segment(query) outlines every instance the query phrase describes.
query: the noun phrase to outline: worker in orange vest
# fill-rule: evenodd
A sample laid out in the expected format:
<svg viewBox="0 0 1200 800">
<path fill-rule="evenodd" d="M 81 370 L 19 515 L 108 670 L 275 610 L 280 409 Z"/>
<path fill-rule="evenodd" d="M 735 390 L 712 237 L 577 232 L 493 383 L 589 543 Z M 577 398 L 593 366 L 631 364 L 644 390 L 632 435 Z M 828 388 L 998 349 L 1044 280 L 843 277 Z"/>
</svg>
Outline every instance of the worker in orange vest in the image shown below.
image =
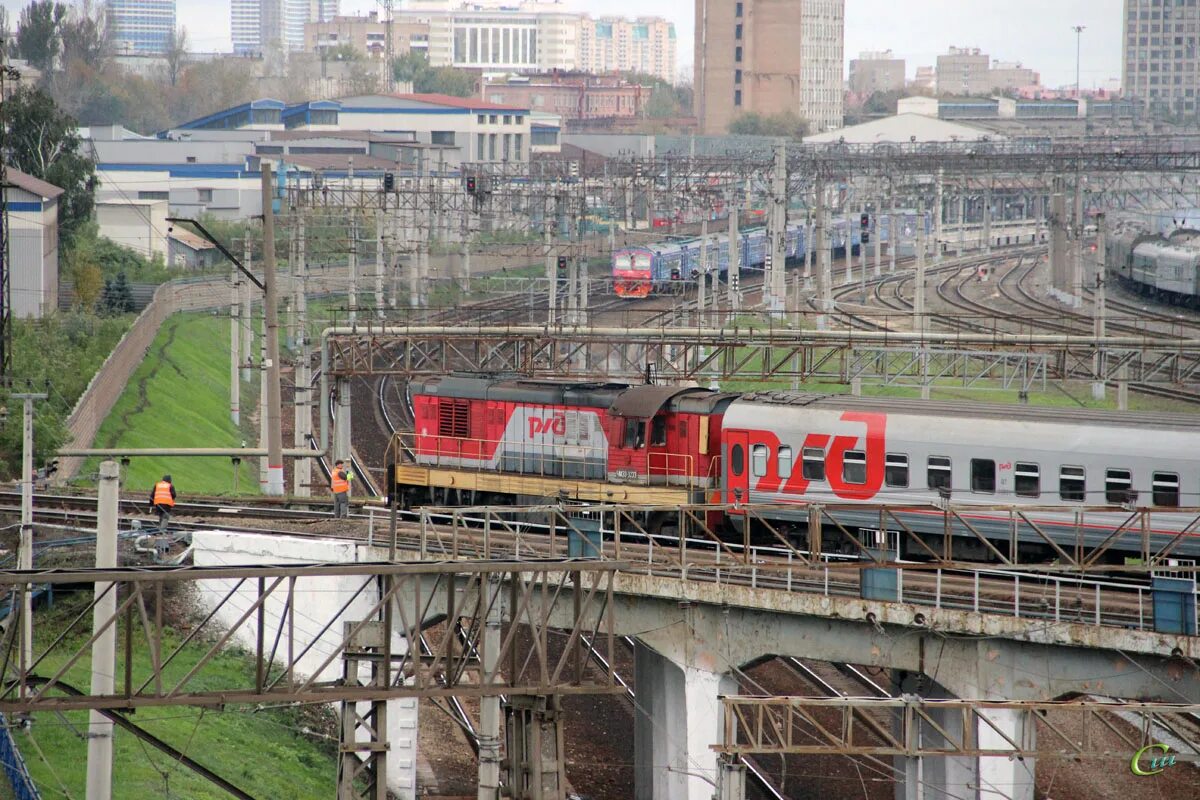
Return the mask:
<svg viewBox="0 0 1200 800">
<path fill-rule="evenodd" d="M 350 477 L 343 460 L 337 460 L 332 471 L 330 485 L 334 500 L 334 518 L 347 518 L 349 505 Z"/>
<path fill-rule="evenodd" d="M 150 504 L 153 510 L 158 514 L 159 520 L 158 528 L 161 533 L 166 531 L 175 502 L 176 492 L 171 477 L 168 473 L 155 485 L 151 495 Z"/>
</svg>

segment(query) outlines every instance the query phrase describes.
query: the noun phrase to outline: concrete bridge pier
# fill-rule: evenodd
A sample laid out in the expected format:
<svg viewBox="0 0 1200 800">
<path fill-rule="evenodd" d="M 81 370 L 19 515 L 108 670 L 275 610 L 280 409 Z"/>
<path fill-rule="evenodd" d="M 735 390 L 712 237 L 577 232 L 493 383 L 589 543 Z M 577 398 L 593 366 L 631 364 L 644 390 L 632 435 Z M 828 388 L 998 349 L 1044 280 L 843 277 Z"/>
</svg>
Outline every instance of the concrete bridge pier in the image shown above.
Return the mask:
<svg viewBox="0 0 1200 800">
<path fill-rule="evenodd" d="M 737 694 L 739 688 L 732 676 L 689 665 L 683 636 L 667 645 L 655 642 L 664 652 L 657 651 L 639 641 L 635 650 L 635 676 L 637 691 L 637 704 L 635 728 L 635 800 L 712 800 L 718 779 L 718 762 L 711 745 L 721 740 L 722 720 L 719 696 Z"/>
</svg>

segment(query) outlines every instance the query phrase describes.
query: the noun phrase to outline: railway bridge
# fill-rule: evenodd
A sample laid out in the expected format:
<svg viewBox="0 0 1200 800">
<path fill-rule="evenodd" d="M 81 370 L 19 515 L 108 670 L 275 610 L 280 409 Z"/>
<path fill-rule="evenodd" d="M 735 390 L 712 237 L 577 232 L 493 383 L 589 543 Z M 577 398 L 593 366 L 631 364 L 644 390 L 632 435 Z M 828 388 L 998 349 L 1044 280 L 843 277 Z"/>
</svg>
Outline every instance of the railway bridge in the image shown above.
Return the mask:
<svg viewBox="0 0 1200 800">
<path fill-rule="evenodd" d="M 637 657 L 636 796 L 640 800 L 710 800 L 721 771 L 716 749 L 737 744 L 723 741 L 742 669 L 766 658 L 788 656 L 872 666 L 890 671 L 894 692 L 930 700 L 959 698 L 976 713 L 964 716 L 959 705 L 931 706 L 892 762 L 905 798 L 1033 798 L 1039 703 L 1074 697 L 1126 698 L 1194 706 L 1200 703 L 1200 636 L 1165 631 L 1152 593 L 1135 566 L 1117 579 L 1059 565 L 1057 574 L 1017 563 L 982 571 L 964 564 L 818 559 L 785 547 L 735 545 L 682 535 L 672 541 L 646 534 L 618 516 L 602 526 L 580 522 L 552 507 L 527 513 L 461 509 L 426 513 L 420 525 L 401 527 L 394 541 L 349 542 L 210 531 L 193 537 L 197 566 L 285 562 L 378 561 L 399 557 L 438 561 L 588 557 L 620 563 L 606 606 L 592 605 L 597 595 L 583 577 L 550 600 L 510 588 L 495 593 L 502 618 L 569 630 L 581 615 L 600 630 L 634 639 Z M 446 588 L 417 583 L 396 599 L 398 619 L 441 622 L 469 603 L 470 584 Z M 244 625 L 240 632 L 299 649 L 311 645 L 293 630 L 281 630 L 288 609 L 267 605 L 259 617 L 266 630 Z M 414 706 L 390 717 L 397 726 L 389 758 L 411 778 Z M 327 586 L 309 585 L 310 614 L 318 618 L 346 597 L 334 577 Z M 231 584 L 200 593 L 207 598 L 242 592 L 240 609 L 252 607 L 254 589 Z M 1183 760 L 1200 758 L 1200 743 L 1172 739 Z M 821 752 L 850 752 L 847 744 L 816 743 Z M 533 643 L 530 660 L 545 659 L 545 641 Z M 237 602 L 217 611 L 232 618 L 240 613 Z M 415 785 L 395 786 L 404 798 Z"/>
</svg>

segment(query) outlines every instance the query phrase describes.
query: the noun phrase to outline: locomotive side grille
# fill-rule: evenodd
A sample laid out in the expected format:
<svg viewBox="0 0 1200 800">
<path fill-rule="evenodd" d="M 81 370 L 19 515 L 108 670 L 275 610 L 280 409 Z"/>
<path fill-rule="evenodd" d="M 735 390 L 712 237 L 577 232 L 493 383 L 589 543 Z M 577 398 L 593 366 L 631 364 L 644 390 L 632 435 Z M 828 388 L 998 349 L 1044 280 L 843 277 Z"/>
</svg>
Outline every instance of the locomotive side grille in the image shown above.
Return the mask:
<svg viewBox="0 0 1200 800">
<path fill-rule="evenodd" d="M 444 437 L 465 438 L 470 437 L 470 424 L 469 420 L 470 404 L 468 400 L 454 399 L 443 399 L 438 407 L 439 419 L 439 435 Z"/>
</svg>

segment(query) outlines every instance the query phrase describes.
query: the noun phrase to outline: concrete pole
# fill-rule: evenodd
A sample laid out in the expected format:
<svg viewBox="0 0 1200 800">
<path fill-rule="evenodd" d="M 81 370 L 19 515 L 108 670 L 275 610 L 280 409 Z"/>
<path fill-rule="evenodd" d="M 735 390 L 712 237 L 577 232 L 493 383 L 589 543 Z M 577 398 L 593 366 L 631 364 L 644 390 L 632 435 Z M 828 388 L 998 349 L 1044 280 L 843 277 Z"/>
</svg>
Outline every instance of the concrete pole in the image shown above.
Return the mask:
<svg viewBox="0 0 1200 800">
<path fill-rule="evenodd" d="M 337 410 L 334 422 L 334 460 L 340 460 L 349 461 L 352 450 L 352 443 L 351 439 L 352 423 L 351 386 L 350 379 L 345 377 L 337 377 Z"/>
<path fill-rule="evenodd" d="M 231 311 L 230 315 L 231 325 L 230 356 L 230 413 L 232 422 L 236 426 L 240 426 L 240 385 L 241 381 L 239 360 L 240 352 L 240 333 L 241 329 L 240 310 L 240 274 L 235 266 L 232 273 L 231 284 Z"/>
<path fill-rule="evenodd" d="M 990 253 L 992 246 L 991 226 L 992 216 L 992 187 L 990 182 L 985 188 L 983 204 L 982 234 L 983 240 L 983 253 Z"/>
<path fill-rule="evenodd" d="M 578 258 L 568 257 L 567 282 L 567 299 L 566 320 L 568 325 L 578 325 Z"/>
<path fill-rule="evenodd" d="M 465 292 L 470 292 L 472 275 L 471 260 L 470 235 L 469 210 L 464 207 L 461 225 L 460 258 L 461 289 Z"/>
<path fill-rule="evenodd" d="M 786 302 L 786 241 L 788 202 L 787 193 L 787 146 L 785 141 L 776 142 L 772 178 L 768 231 L 768 245 L 771 249 L 771 268 L 769 274 L 764 276 L 764 289 L 769 282 L 770 296 L 769 302 L 764 291 L 764 304 L 770 312 L 777 314 L 784 310 Z"/>
<path fill-rule="evenodd" d="M 97 582 L 94 587 L 93 631 L 97 637 L 92 646 L 91 695 L 96 696 L 112 696 L 115 686 L 117 626 L 111 625 L 100 634 L 99 630 L 116 614 L 117 593 L 110 582 Z M 117 566 L 117 540 L 120 468 L 116 462 L 109 460 L 101 463 L 98 493 L 96 554 L 95 565 L 97 569 L 111 569 Z M 87 767 L 86 800 L 109 800 L 112 794 L 113 750 L 113 723 L 99 712 L 89 711 L 89 724 L 87 740 Z"/>
<path fill-rule="evenodd" d="M 1072 305 L 1077 308 L 1082 306 L 1084 277 L 1083 259 L 1084 211 L 1082 177 L 1077 174 L 1075 184 L 1074 211 L 1073 220 L 1074 260 L 1073 258 L 1070 291 L 1072 299 Z"/>
<path fill-rule="evenodd" d="M 348 256 L 348 271 L 349 275 L 348 298 L 348 324 L 352 327 L 356 325 L 357 315 L 358 267 L 358 217 L 356 209 L 350 211 L 350 226 Z"/>
<path fill-rule="evenodd" d="M 805 238 L 805 253 L 804 272 L 803 274 L 806 285 L 809 285 L 812 279 L 812 269 L 815 251 L 814 240 L 814 232 L 813 211 L 810 205 L 806 219 Z"/>
<path fill-rule="evenodd" d="M 578 272 L 579 309 L 578 318 L 578 324 L 585 326 L 589 324 L 589 279 L 588 262 L 586 257 L 578 257 L 576 261 Z"/>
<path fill-rule="evenodd" d="M 865 201 L 860 201 L 860 240 L 859 255 L 860 277 L 860 300 L 865 306 L 867 299 L 867 279 L 866 246 L 862 241 L 862 235 L 867 232 L 870 228 L 861 228 L 861 215 L 866 214 L 866 206 Z"/>
<path fill-rule="evenodd" d="M 850 199 L 851 195 L 849 185 L 847 183 L 847 194 L 843 206 L 843 214 L 845 218 L 845 272 L 843 284 L 850 285 L 853 281 L 852 269 L 853 265 L 852 254 L 852 226 L 854 222 L 852 219 L 852 211 Z"/>
<path fill-rule="evenodd" d="M 882 274 L 882 239 L 883 227 L 882 223 L 883 203 L 883 198 L 879 197 L 875 206 L 874 245 L 874 276 L 878 279 Z"/>
<path fill-rule="evenodd" d="M 701 224 L 697 309 L 697 325 L 701 327 L 705 326 L 706 308 L 707 304 L 706 291 L 708 279 L 708 221 L 706 217 Z"/>
<path fill-rule="evenodd" d="M 1051 265 L 1052 285 L 1055 291 L 1065 294 L 1067 290 L 1068 240 L 1067 242 L 1066 200 L 1065 195 L 1059 189 L 1052 197 L 1050 221 L 1051 231 L 1050 260 Z"/>
<path fill-rule="evenodd" d="M 902 221 L 897 212 L 896 196 L 893 189 L 891 196 L 891 209 L 889 239 L 889 273 L 895 273 L 896 269 L 897 251 L 900 243 L 900 239 L 903 226 Z"/>
<path fill-rule="evenodd" d="M 1105 230 L 1105 215 L 1102 213 L 1097 215 L 1097 239 L 1094 314 L 1094 337 L 1098 340 L 1103 340 L 1106 336 L 1106 302 L 1107 260 Z M 1094 359 L 1092 393 L 1094 400 L 1104 400 L 1106 393 L 1104 374 L 1106 367 L 1104 349 L 1098 346 Z"/>
<path fill-rule="evenodd" d="M 307 252 L 305 215 L 301 213 L 298 220 L 298 238 L 296 274 L 298 283 L 297 302 L 298 331 L 297 352 L 294 374 L 294 404 L 295 408 L 294 433 L 294 448 L 306 450 L 312 426 L 311 409 L 311 376 L 307 310 Z M 306 497 L 311 495 L 310 487 L 312 468 L 312 460 L 308 458 L 298 458 L 293 461 L 293 491 L 296 496 Z"/>
<path fill-rule="evenodd" d="M 250 282 L 246 280 L 240 282 L 242 294 L 242 306 L 241 311 L 242 329 L 241 346 L 242 380 L 248 382 L 252 379 L 252 374 L 249 366 L 252 362 L 254 332 L 252 325 L 252 313 L 253 305 Z M 253 270 L 252 252 L 250 239 L 248 232 L 244 239 L 243 256 L 243 262 L 248 272 Z"/>
<path fill-rule="evenodd" d="M 943 257 L 944 211 L 944 168 L 939 167 L 936 178 L 935 193 L 935 214 L 934 223 L 935 227 L 934 240 L 934 264 L 941 264 Z"/>
<path fill-rule="evenodd" d="M 543 209 L 543 231 L 544 251 L 546 275 L 548 283 L 548 311 L 547 322 L 551 325 L 556 324 L 556 314 L 558 279 L 555 255 L 552 251 L 552 227 L 550 221 L 550 210 L 549 203 L 546 203 Z"/>
<path fill-rule="evenodd" d="M 739 207 L 734 205 L 730 207 L 729 225 L 728 288 L 730 309 L 735 312 L 740 311 L 741 306 L 740 277 L 741 266 L 740 259 Z"/>
<path fill-rule="evenodd" d="M 500 792 L 501 749 L 500 742 L 500 697 L 493 695 L 480 698 L 479 756 L 477 800 L 499 800 Z M 498 669 L 502 619 L 500 594 L 501 585 L 498 581 L 489 579 L 486 585 L 484 602 L 486 607 L 485 622 L 479 656 L 484 679 L 489 679 Z"/>
<path fill-rule="evenodd" d="M 747 769 L 745 765 L 740 763 L 732 763 L 722 758 L 719 767 L 718 791 L 717 800 L 746 800 L 746 777 Z"/>
<path fill-rule="evenodd" d="M 376 250 L 375 265 L 374 297 L 377 319 L 383 319 L 385 306 L 384 293 L 384 268 L 385 262 L 384 239 L 384 226 L 386 217 L 383 209 L 376 209 L 375 216 Z"/>
<path fill-rule="evenodd" d="M 924 199 L 918 201 L 918 216 L 916 258 L 916 271 L 914 284 L 913 330 L 921 334 L 927 333 L 926 304 L 926 261 L 927 237 L 926 233 Z"/>
<path fill-rule="evenodd" d="M 269 436 L 268 431 L 268 375 L 265 367 L 267 359 L 265 321 L 265 316 L 263 322 L 263 329 L 259 338 L 259 400 L 258 404 L 259 428 L 259 435 L 258 446 L 263 449 L 267 449 Z M 261 493 L 266 494 L 269 477 L 269 456 L 260 456 L 259 461 L 259 487 Z"/>
<path fill-rule="evenodd" d="M 22 503 L 18 567 L 23 570 L 31 570 L 33 566 L 33 439 L 34 400 L 46 400 L 47 395 L 43 393 L 12 394 L 11 399 L 23 401 L 23 423 L 22 476 L 21 489 Z M 21 619 L 21 671 L 26 672 L 32 663 L 33 649 L 32 604 L 33 586 L 27 583 L 23 588 Z"/>
<path fill-rule="evenodd" d="M 966 229 L 965 214 L 966 203 L 965 202 L 965 195 L 960 188 L 958 196 L 958 212 L 957 216 L 958 228 L 958 242 L 956 255 L 961 258 L 965 250 L 965 233 Z"/>
<path fill-rule="evenodd" d="M 814 246 L 817 260 L 816 269 L 816 287 L 817 307 L 820 312 L 817 321 L 817 329 L 825 329 L 827 322 L 827 314 L 834 307 L 831 294 L 832 274 L 832 256 L 831 245 L 827 238 L 827 221 L 826 192 L 824 183 L 818 179 L 816 187 L 816 207 L 814 215 Z"/>
<path fill-rule="evenodd" d="M 263 162 L 262 167 L 262 177 L 264 248 L 264 319 L 266 332 L 267 406 L 267 423 L 268 469 L 266 494 L 270 496 L 282 496 L 284 492 L 284 471 L 282 449 L 281 416 L 281 382 L 279 352 L 279 330 L 275 265 L 273 191 L 274 186 L 272 168 L 269 162 Z"/>
</svg>

